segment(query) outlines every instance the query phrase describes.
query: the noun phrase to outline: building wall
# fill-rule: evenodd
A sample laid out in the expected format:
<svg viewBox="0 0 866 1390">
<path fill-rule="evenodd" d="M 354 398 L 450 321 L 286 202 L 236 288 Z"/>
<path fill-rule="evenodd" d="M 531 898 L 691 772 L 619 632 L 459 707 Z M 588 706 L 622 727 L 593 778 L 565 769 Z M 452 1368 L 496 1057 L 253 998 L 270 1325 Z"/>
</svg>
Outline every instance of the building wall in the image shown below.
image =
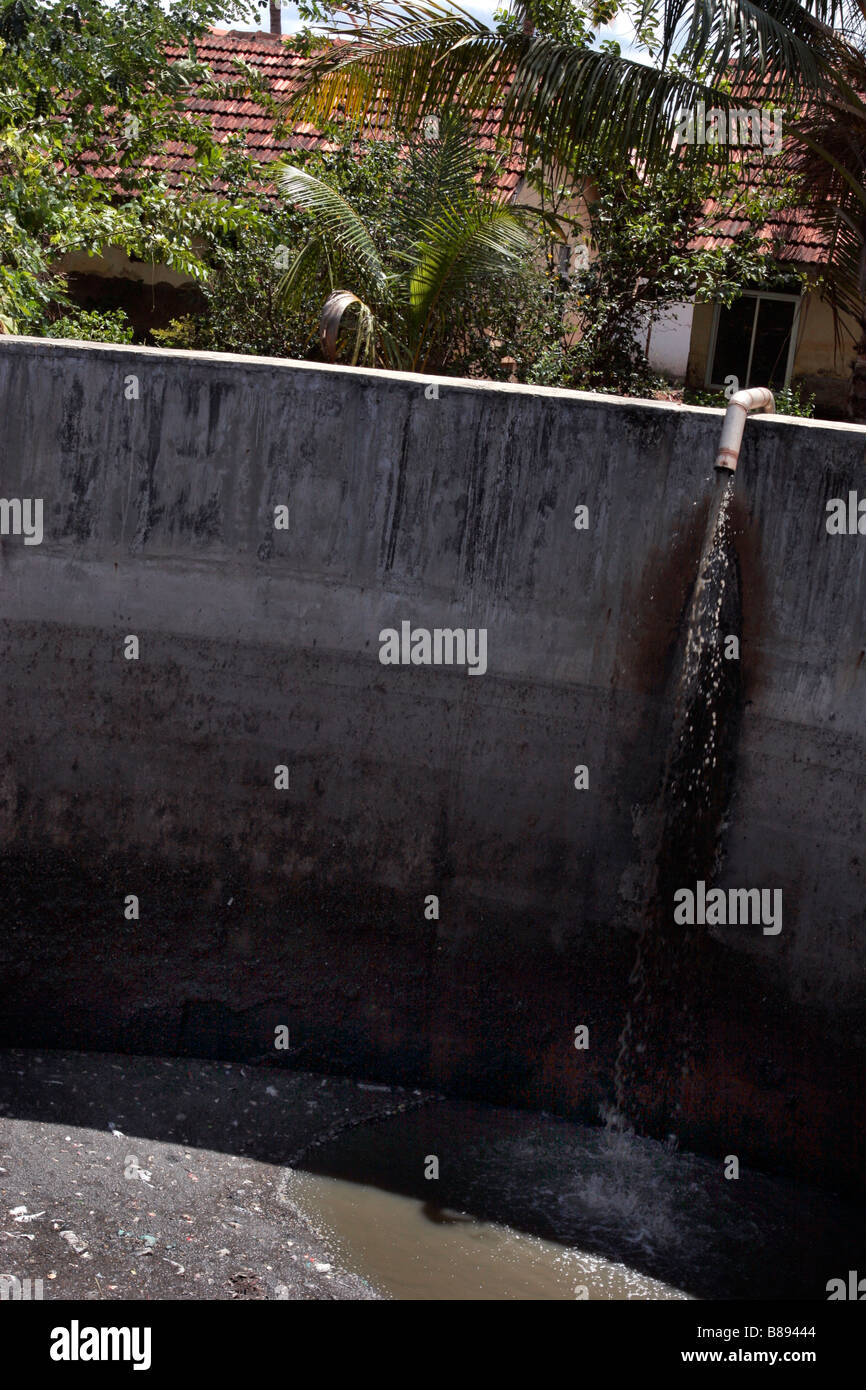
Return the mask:
<svg viewBox="0 0 866 1390">
<path fill-rule="evenodd" d="M 686 377 L 690 352 L 694 311 L 695 306 L 690 303 L 673 304 L 650 328 L 637 335 L 637 339 L 644 346 L 650 367 L 673 382 L 682 383 Z"/>
<path fill-rule="evenodd" d="M 832 310 L 817 292 L 805 294 L 800 315 L 797 344 L 792 371 L 792 384 L 801 383 L 805 393 L 815 395 L 817 412 L 827 418 L 846 418 L 848 410 L 848 394 L 855 329 L 849 320 L 844 323 L 842 345 L 836 343 Z M 705 389 L 707 362 L 712 336 L 713 304 L 695 304 L 686 380 L 689 387 L 700 390 Z"/>
<path fill-rule="evenodd" d="M 135 282 L 148 286 L 165 285 L 175 289 L 194 284 L 194 280 L 188 275 L 161 264 L 134 260 L 120 247 L 108 246 L 98 255 L 81 252 L 71 252 L 60 258 L 55 267 L 59 272 L 79 276 L 97 276 L 101 278 Z"/>
</svg>

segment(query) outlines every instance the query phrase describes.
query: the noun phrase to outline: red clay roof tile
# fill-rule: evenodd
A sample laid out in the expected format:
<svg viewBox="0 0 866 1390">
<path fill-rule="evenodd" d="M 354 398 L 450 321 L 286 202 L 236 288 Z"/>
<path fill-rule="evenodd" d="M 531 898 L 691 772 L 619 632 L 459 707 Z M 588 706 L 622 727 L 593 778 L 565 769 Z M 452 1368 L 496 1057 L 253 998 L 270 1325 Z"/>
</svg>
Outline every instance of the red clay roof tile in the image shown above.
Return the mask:
<svg viewBox="0 0 866 1390">
<path fill-rule="evenodd" d="M 287 47 L 283 40 L 266 32 L 213 30 L 198 41 L 198 53 L 218 81 L 238 78 L 234 62 L 238 58 L 260 73 L 273 97 L 282 99 L 296 88 L 307 60 Z M 188 103 L 189 110 L 209 116 L 217 138 L 223 140 L 238 132 L 243 133 L 248 154 L 265 165 L 296 150 L 335 149 L 334 143 L 308 122 L 300 122 L 279 141 L 274 137 L 274 116 L 250 98 L 217 99 L 192 95 Z M 775 252 L 780 260 L 802 263 L 819 263 L 826 259 L 827 247 L 822 235 L 810 222 L 806 209 L 792 209 L 776 216 L 773 225 L 781 241 Z M 695 239 L 694 246 L 703 248 L 724 245 L 748 228 L 747 219 L 735 217 L 719 218 L 716 206 L 711 201 L 705 208 L 705 218 L 712 229 L 710 234 Z M 192 150 L 174 142 L 167 144 L 164 155 L 145 161 L 149 166 L 163 167 L 170 183 L 178 184 L 195 163 Z M 519 148 L 515 145 L 503 162 L 497 185 L 503 200 L 514 196 L 524 170 Z M 497 109 L 474 123 L 479 150 L 487 154 L 497 153 L 498 131 Z M 766 158 L 758 164 L 751 160 L 752 176 L 762 181 L 773 178 Z M 99 170 L 99 175 L 113 182 L 118 171 Z M 174 56 L 184 56 L 179 49 Z"/>
</svg>

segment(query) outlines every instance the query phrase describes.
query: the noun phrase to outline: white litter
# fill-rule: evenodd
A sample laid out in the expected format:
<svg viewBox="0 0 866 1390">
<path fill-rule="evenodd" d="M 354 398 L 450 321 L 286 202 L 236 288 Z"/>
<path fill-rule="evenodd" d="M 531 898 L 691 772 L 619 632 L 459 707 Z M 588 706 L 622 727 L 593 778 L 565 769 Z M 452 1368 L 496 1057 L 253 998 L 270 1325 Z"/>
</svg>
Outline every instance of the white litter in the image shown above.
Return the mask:
<svg viewBox="0 0 866 1390">
<path fill-rule="evenodd" d="M 86 1244 L 77 1233 L 71 1230 L 65 1230 L 60 1232 L 60 1237 L 66 1241 L 75 1253 L 83 1256 L 87 1254 L 87 1248 Z"/>
</svg>

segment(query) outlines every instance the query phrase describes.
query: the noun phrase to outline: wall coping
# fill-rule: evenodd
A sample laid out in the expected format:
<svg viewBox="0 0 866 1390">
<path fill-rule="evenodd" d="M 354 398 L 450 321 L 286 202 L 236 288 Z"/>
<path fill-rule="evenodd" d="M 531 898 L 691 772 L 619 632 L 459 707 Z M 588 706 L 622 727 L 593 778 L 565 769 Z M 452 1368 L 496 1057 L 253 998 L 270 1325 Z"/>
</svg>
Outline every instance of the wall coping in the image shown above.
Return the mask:
<svg viewBox="0 0 866 1390">
<path fill-rule="evenodd" d="M 631 411 L 652 411 L 661 414 L 692 414 L 724 418 L 724 409 L 560 388 L 488 381 L 430 374 L 416 374 L 373 368 L 310 362 L 292 359 L 229 353 L 209 352 L 120 344 L 87 342 L 73 339 L 55 339 L 17 335 L 0 335 L 0 352 L 17 347 L 85 351 L 138 358 L 145 357 L 229 366 L 242 366 L 249 370 L 263 369 L 370 379 L 419 386 L 435 383 L 452 391 L 469 392 L 487 392 L 498 395 L 528 396 L 621 407 Z M 778 415 L 752 415 L 748 429 L 770 425 L 797 428 L 801 427 L 866 436 L 866 425 L 852 423 Z"/>
</svg>

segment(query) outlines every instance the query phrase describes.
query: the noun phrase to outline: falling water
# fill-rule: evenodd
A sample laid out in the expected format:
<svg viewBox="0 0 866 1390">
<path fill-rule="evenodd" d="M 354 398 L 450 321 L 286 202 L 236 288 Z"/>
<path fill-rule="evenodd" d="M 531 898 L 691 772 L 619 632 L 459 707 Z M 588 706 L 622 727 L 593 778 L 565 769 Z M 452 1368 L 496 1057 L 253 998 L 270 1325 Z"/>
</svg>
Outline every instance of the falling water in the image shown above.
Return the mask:
<svg viewBox="0 0 866 1390">
<path fill-rule="evenodd" d="M 676 925 L 673 920 L 674 894 L 678 888 L 694 887 L 698 878 L 710 883 L 719 867 L 719 842 L 727 805 L 740 707 L 739 661 L 724 659 L 725 638 L 741 635 L 739 573 L 729 525 L 734 476 L 722 473 L 710 506 L 696 580 L 687 617 L 683 655 L 674 701 L 673 725 L 655 813 L 657 845 L 647 899 L 648 905 L 630 982 L 635 990 L 620 1038 L 615 1075 L 615 1107 L 608 1129 L 630 1117 L 655 1134 L 676 1130 L 686 1089 L 700 1053 L 701 1039 L 696 1025 L 706 972 L 706 929 Z"/>
</svg>

